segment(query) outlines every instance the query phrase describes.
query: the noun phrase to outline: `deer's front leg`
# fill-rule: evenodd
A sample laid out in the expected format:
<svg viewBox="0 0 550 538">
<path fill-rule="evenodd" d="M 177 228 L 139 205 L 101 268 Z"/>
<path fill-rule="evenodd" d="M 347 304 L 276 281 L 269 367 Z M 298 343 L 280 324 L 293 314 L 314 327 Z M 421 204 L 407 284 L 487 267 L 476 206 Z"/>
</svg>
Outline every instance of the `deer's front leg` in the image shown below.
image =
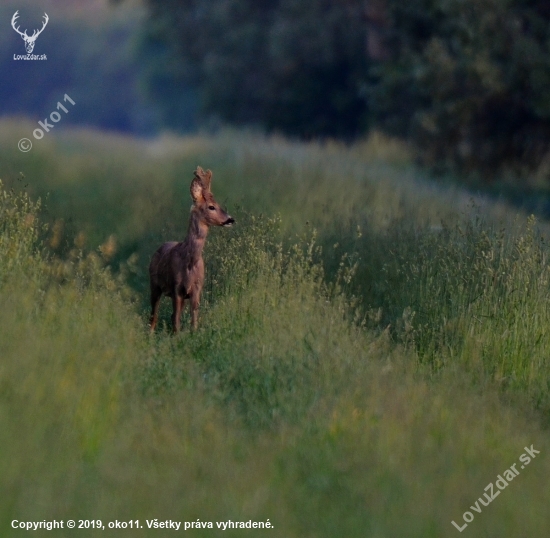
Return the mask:
<svg viewBox="0 0 550 538">
<path fill-rule="evenodd" d="M 198 312 L 200 300 L 200 292 L 196 292 L 190 297 L 191 313 L 191 329 L 195 331 L 198 327 Z"/>
<path fill-rule="evenodd" d="M 191 313 L 191 329 L 196 330 L 198 326 L 198 311 L 200 300 L 202 290 L 204 281 L 204 263 L 201 257 L 196 264 L 195 273 L 196 280 L 191 288 L 189 296 L 190 297 Z"/>
<path fill-rule="evenodd" d="M 174 334 L 179 331 L 180 325 L 181 316 L 184 304 L 184 298 L 176 292 L 173 298 L 173 309 L 172 318 L 173 332 Z"/>
</svg>

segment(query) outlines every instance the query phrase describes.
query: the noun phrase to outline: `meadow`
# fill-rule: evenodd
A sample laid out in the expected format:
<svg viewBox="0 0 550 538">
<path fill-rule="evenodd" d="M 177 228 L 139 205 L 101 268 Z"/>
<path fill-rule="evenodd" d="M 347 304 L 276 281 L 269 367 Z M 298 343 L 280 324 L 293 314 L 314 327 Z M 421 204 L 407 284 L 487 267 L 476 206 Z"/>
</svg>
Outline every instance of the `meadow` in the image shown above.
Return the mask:
<svg viewBox="0 0 550 538">
<path fill-rule="evenodd" d="M 22 120 L 2 120 L 0 130 L 0 536 L 19 536 L 11 521 L 69 520 L 140 521 L 141 530 L 78 530 L 78 535 L 166 536 L 175 531 L 148 530 L 146 520 L 213 523 L 213 529 L 189 529 L 195 536 L 349 537 L 548 536 L 550 386 L 550 296 L 546 224 L 493 201 L 472 196 L 449 183 L 433 184 L 415 167 L 405 146 L 376 134 L 350 147 L 335 143 L 299 143 L 242 131 L 140 140 L 88 130 L 67 130 L 49 134 L 28 153 L 19 153 L 16 141 L 32 132 L 33 125 Z M 211 230 L 205 251 L 207 273 L 198 332 L 190 333 L 187 312 L 180 335 L 169 334 L 169 300 L 163 303 L 160 332 L 149 336 L 147 267 L 150 256 L 163 241 L 185 238 L 190 203 L 189 186 L 196 165 L 214 170 L 212 192 L 238 222 L 234 228 Z M 480 513 L 469 508 L 531 445 L 541 453 Z M 266 530 L 220 530 L 215 523 L 229 521 L 270 521 Z M 463 526 L 465 510 L 475 516 L 461 534 L 450 521 Z M 34 535 L 74 536 L 77 532 L 64 529 Z"/>
</svg>

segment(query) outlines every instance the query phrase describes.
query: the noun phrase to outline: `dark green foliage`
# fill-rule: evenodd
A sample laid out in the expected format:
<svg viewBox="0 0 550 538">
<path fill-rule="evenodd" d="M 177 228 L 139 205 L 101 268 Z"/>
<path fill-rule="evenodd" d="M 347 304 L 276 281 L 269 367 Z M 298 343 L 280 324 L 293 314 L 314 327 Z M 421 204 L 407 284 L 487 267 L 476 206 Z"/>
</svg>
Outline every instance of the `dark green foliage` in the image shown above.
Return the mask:
<svg viewBox="0 0 550 538">
<path fill-rule="evenodd" d="M 366 67 L 364 22 L 361 16 L 361 2 L 350 0 L 334 4 L 325 0 L 316 0 L 308 3 L 285 0 L 266 2 L 255 2 L 251 0 L 221 0 L 211 1 L 189 0 L 185 2 L 148 0 L 150 16 L 145 28 L 144 48 L 152 51 L 151 61 L 163 62 L 163 73 L 149 73 L 147 85 L 161 101 L 167 122 L 174 124 L 173 108 L 186 101 L 185 93 L 178 97 L 172 89 L 190 84 L 198 89 L 204 115 L 235 123 L 256 124 L 295 135 L 350 137 L 363 131 L 366 106 L 361 90 Z"/>
<path fill-rule="evenodd" d="M 146 83 L 164 111 L 164 120 L 176 128 L 186 124 L 189 96 L 181 89 L 190 85 L 197 89 L 203 116 L 237 124 L 248 124 L 303 137 L 330 136 L 349 139 L 375 126 L 414 142 L 422 162 L 440 171 L 454 169 L 491 178 L 506 169 L 517 175 L 538 170 L 542 177 L 550 139 L 550 9 L 541 0 L 427 0 L 367 2 L 348 0 L 344 2 L 280 0 L 257 2 L 250 0 L 200 0 L 172 1 L 148 0 L 149 14 L 143 48 L 152 53 L 150 65 L 162 65 L 162 69 L 150 70 Z M 382 37 L 382 53 L 377 56 L 367 45 L 372 28 Z M 377 19 L 373 25 L 371 11 L 375 10 Z"/>
<path fill-rule="evenodd" d="M 478 171 L 487 177 L 493 176 L 506 166 L 518 172 L 537 169 L 548 152 L 550 137 L 550 10 L 546 2 L 526 0 L 414 0 L 404 3 L 394 0 L 387 0 L 388 44 L 392 59 L 377 68 L 378 83 L 372 86 L 373 108 L 379 122 L 392 133 L 411 138 L 420 149 L 422 162 L 444 168 L 450 165 L 466 172 Z"/>
</svg>

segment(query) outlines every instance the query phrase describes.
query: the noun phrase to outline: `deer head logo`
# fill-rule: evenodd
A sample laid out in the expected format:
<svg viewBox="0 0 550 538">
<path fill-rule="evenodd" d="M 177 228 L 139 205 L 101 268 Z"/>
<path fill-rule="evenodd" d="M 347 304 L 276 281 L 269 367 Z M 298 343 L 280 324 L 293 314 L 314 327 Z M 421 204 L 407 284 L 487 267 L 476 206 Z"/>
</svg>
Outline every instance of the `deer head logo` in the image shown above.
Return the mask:
<svg viewBox="0 0 550 538">
<path fill-rule="evenodd" d="M 17 26 L 16 28 L 16 21 L 19 16 L 17 10 L 12 18 L 11 24 L 14 30 L 21 36 L 25 43 L 25 47 L 28 54 L 32 53 L 34 48 L 36 39 L 45 28 L 49 20 L 48 16 L 45 12 L 43 19 L 44 18 L 43 24 L 41 30 L 34 30 L 32 35 L 30 36 L 27 35 L 27 30 L 21 32 Z"/>
</svg>

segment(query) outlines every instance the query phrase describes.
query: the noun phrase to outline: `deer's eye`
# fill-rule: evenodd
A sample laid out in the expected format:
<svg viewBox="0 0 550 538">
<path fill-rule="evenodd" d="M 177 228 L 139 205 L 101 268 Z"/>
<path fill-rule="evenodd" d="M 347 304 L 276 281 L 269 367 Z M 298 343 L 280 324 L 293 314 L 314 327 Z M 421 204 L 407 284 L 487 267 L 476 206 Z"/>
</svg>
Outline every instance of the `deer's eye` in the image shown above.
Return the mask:
<svg viewBox="0 0 550 538">
<path fill-rule="evenodd" d="M 210 205 L 208 209 L 212 211 L 213 211 L 217 208 L 214 207 L 216 206 Z"/>
</svg>

